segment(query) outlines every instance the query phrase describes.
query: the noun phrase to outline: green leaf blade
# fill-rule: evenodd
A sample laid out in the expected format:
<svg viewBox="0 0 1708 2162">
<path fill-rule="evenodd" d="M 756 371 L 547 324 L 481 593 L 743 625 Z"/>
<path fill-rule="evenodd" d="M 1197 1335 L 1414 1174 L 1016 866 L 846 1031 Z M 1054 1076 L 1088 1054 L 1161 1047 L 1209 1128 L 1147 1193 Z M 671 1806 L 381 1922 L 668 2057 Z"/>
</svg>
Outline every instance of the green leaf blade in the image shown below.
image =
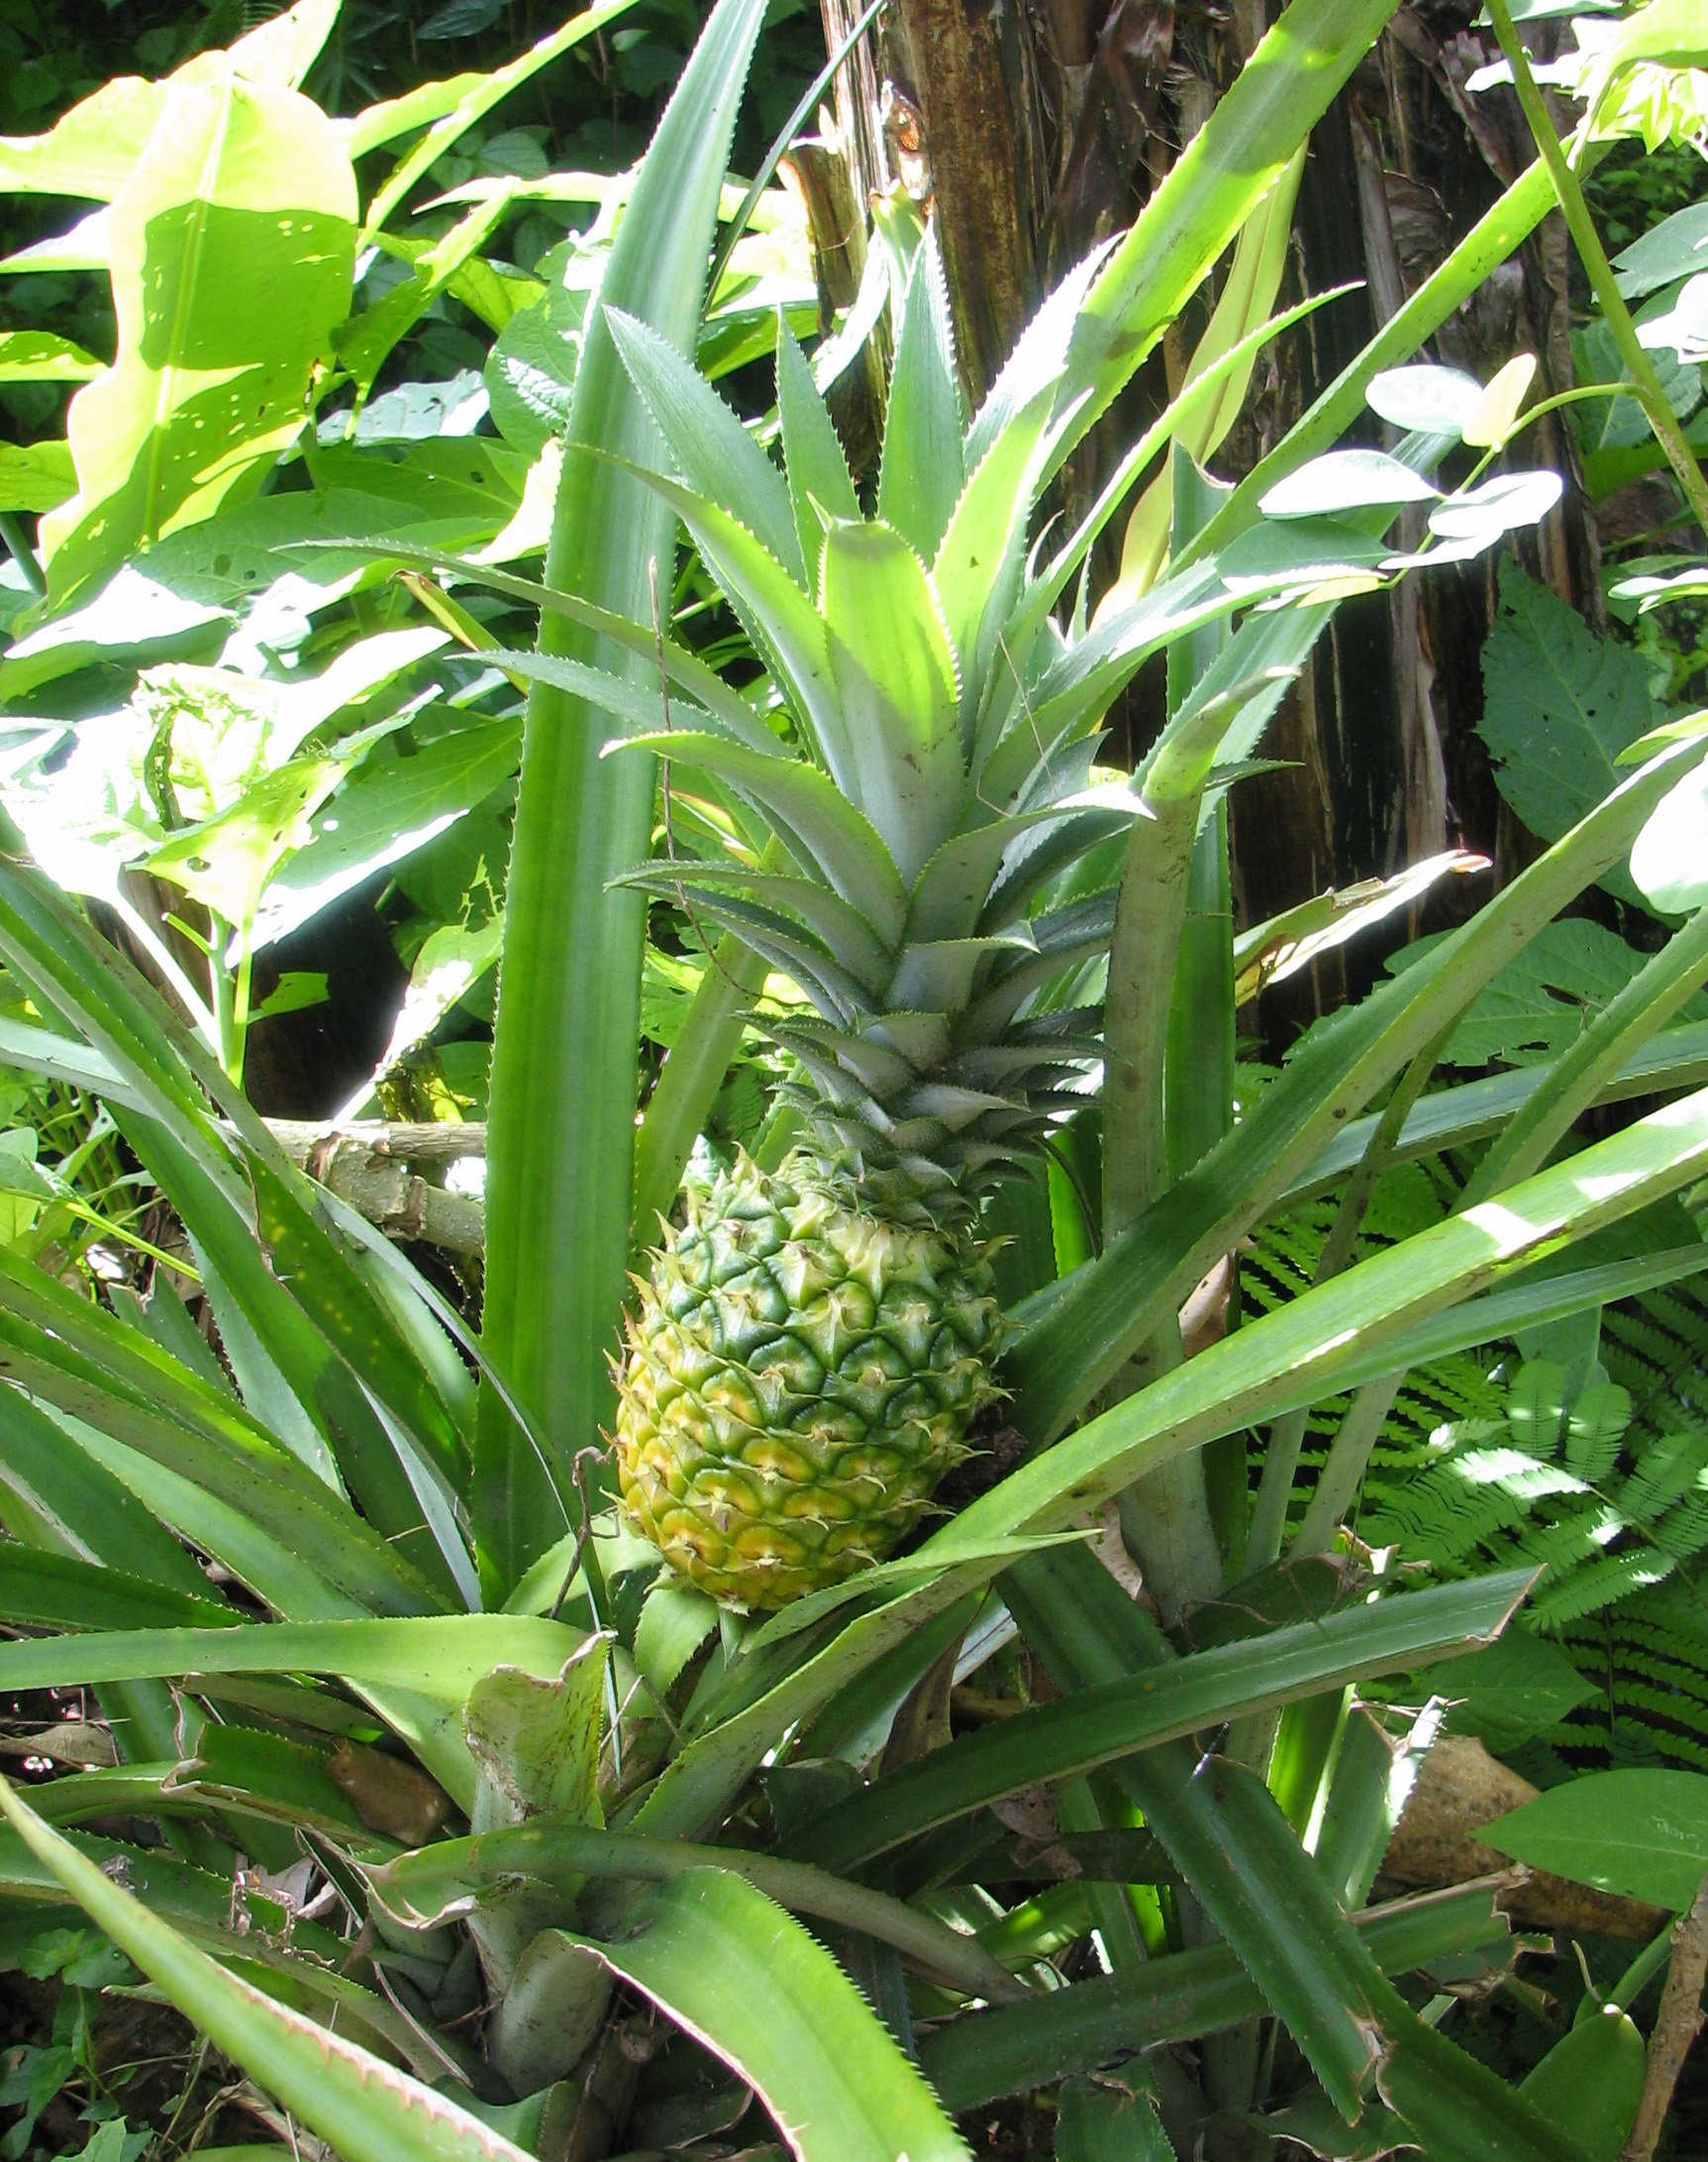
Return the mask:
<svg viewBox="0 0 1708 2162">
<path fill-rule="evenodd" d="M 542 683 L 530 697 L 513 848 L 491 1082 L 484 1346 L 536 1432 L 553 1437 L 547 1462 L 491 1390 L 482 1390 L 472 1503 L 486 1591 L 496 1604 L 577 1514 L 569 1462 L 612 1421 L 608 1355 L 615 1347 L 629 1258 L 645 896 L 609 884 L 647 854 L 655 785 L 650 759 L 602 760 L 609 723 L 586 699 Z M 758 0 L 720 0 L 644 161 L 603 276 L 601 295 L 686 352 L 697 338 L 707 257 L 738 101 L 764 11 Z M 618 463 L 584 455 L 590 445 L 645 462 L 656 438 L 601 313 L 589 326 L 572 393 L 546 578 L 637 623 L 651 623 L 653 579 L 667 593 L 676 514 Z M 643 664 L 553 614 L 542 625 L 541 649 L 636 675 Z"/>
<path fill-rule="evenodd" d="M 801 2162 L 967 2162 L 968 2152 L 920 2077 L 828 1954 L 783 1910 L 745 1882 L 721 1870 L 695 1870 L 647 1894 L 632 1912 L 637 1930 L 614 1945 L 585 1940 L 601 1958 L 754 2086 Z"/>
</svg>

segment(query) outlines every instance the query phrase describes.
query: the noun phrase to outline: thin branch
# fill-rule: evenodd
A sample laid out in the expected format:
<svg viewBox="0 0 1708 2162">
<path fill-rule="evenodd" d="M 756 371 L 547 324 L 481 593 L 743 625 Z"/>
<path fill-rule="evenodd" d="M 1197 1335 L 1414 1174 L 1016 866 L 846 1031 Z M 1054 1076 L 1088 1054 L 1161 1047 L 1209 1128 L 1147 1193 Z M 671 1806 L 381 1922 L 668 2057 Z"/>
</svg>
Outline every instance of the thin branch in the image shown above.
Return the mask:
<svg viewBox="0 0 1708 2162">
<path fill-rule="evenodd" d="M 1632 389 L 1699 524 L 1708 530 L 1708 482 L 1662 388 L 1654 361 L 1642 344 L 1587 206 L 1579 180 L 1557 134 L 1504 0 L 1489 0 L 1489 13 L 1502 51 L 1511 67 L 1515 90 L 1609 331 L 1630 377 Z"/>
<path fill-rule="evenodd" d="M 1649 2046 L 1645 2086 L 1633 2128 L 1620 2155 L 1620 2162 L 1652 2162 L 1683 2065 L 1704 2022 L 1702 1996 L 1708 1973 L 1708 1881 L 1706 1877 L 1688 1912 L 1680 1918 L 1674 1929 L 1667 1978 Z"/>
<path fill-rule="evenodd" d="M 484 1209 L 479 1196 L 446 1190 L 410 1168 L 412 1164 L 441 1165 L 485 1153 L 485 1127 L 465 1124 L 391 1126 L 367 1123 L 347 1127 L 268 1120 L 269 1129 L 291 1159 L 374 1226 L 390 1237 L 429 1244 L 453 1253 L 476 1257 L 484 1250 Z"/>
</svg>

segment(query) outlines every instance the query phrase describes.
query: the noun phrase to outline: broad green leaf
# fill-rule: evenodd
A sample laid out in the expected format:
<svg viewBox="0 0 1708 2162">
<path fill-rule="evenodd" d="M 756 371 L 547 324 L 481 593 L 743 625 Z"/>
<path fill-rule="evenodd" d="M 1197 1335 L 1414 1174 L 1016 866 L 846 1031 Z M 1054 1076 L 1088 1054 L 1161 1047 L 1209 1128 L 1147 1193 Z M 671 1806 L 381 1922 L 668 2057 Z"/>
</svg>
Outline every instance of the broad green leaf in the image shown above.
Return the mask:
<svg viewBox="0 0 1708 2162">
<path fill-rule="evenodd" d="M 534 1431 L 553 1436 L 553 1457 L 544 1463 L 495 1392 L 483 1387 L 471 1503 L 488 1600 L 499 1604 L 575 1510 L 568 1462 L 611 1422 L 609 1367 L 629 1263 L 645 896 L 609 884 L 648 854 L 656 775 L 648 758 L 601 759 L 611 728 L 593 701 L 541 683 L 530 698 L 507 894 L 507 965 L 501 974 L 492 1062 L 483 1342 Z M 643 162 L 602 275 L 600 295 L 686 353 L 698 339 L 706 267 L 737 107 L 764 11 L 758 0 L 719 0 Z M 572 394 L 545 580 L 639 626 L 653 624 L 653 590 L 669 593 L 676 515 L 624 463 L 653 457 L 656 435 L 600 312 L 589 324 Z M 541 650 L 641 678 L 646 663 L 553 613 L 541 623 Z"/>
<path fill-rule="evenodd" d="M 1483 553 L 1508 532 L 1537 524 L 1558 503 L 1562 489 L 1561 478 L 1551 470 L 1497 474 L 1437 504 L 1428 515 L 1429 534 L 1441 545 L 1425 559 L 1431 561 L 1457 560 Z"/>
<path fill-rule="evenodd" d="M 504 211 L 502 203 L 476 205 L 438 240 L 415 256 L 410 273 L 377 301 L 341 327 L 335 339 L 338 358 L 353 383 L 358 407 L 365 401 L 377 375 L 392 352 L 441 295 L 448 291 L 474 299 L 467 282 L 471 267 L 483 268 L 479 257 Z M 374 406 L 365 406 L 355 424 L 358 429 L 373 417 Z"/>
<path fill-rule="evenodd" d="M 509 445 L 489 436 L 436 436 L 385 441 L 312 443 L 305 446 L 305 462 L 318 489 L 381 497 L 394 503 L 391 532 L 398 537 L 454 521 L 487 544 L 518 514 L 529 471 L 529 461 Z"/>
<path fill-rule="evenodd" d="M 184 890 L 226 922 L 247 931 L 274 870 L 312 838 L 312 815 L 334 791 L 345 770 L 344 759 L 305 757 L 292 760 L 257 778 L 233 804 L 150 851 L 146 861 L 151 872 Z M 367 750 L 367 742 L 350 745 L 350 755 L 358 758 Z"/>
<path fill-rule="evenodd" d="M 563 429 L 580 353 L 588 293 L 569 284 L 553 284 L 535 304 L 517 308 L 501 330 L 487 358 L 483 372 L 494 423 L 506 440 L 530 456 L 538 456 Z"/>
<path fill-rule="evenodd" d="M 235 41 L 229 49 L 232 62 L 239 73 L 249 80 L 298 89 L 317 59 L 340 15 L 343 0 L 296 0 L 296 4 L 261 22 Z M 197 56 L 182 72 L 188 74 L 210 64 L 207 56 Z"/>
<path fill-rule="evenodd" d="M 1499 566 L 1500 609 L 1483 650 L 1484 713 L 1478 729 L 1495 764 L 1496 781 L 1516 816 L 1542 839 L 1555 841 L 1616 786 L 1618 754 L 1657 721 L 1647 664 L 1628 646 L 1596 639 L 1578 615 L 1534 581 L 1510 559 Z M 1623 899 L 1639 897 L 1622 868 L 1604 875 L 1600 883 Z"/>
<path fill-rule="evenodd" d="M 432 739 L 407 758 L 370 754 L 357 773 L 348 776 L 330 804 L 310 818 L 310 839 L 268 881 L 254 918 L 252 937 L 255 948 L 289 935 L 373 874 L 427 845 L 499 788 L 516 771 L 521 731 L 510 721 L 483 719 L 477 725 Z"/>
<path fill-rule="evenodd" d="M 119 1945 L 199 2030 L 297 2116 L 352 2162 L 527 2162 L 526 2153 L 450 2100 L 303 2014 L 272 2001 L 191 1944 L 37 1817 L 4 1782 L 0 1782 L 0 1808 L 17 1834 L 115 1944 Z"/>
<path fill-rule="evenodd" d="M 1381 371 L 1371 379 L 1365 396 L 1372 411 L 1402 431 L 1459 437 L 1482 396 L 1482 384 L 1460 369 L 1424 362 Z"/>
<path fill-rule="evenodd" d="M 147 146 L 113 200 L 107 228 L 119 342 L 115 362 L 73 398 L 68 424 L 79 493 L 43 526 L 50 599 L 56 609 L 105 576 L 142 545 L 209 513 L 259 476 L 302 427 L 310 375 L 349 305 L 353 267 L 355 181 L 334 126 L 299 92 L 228 77 L 170 84 Z"/>
<path fill-rule="evenodd" d="M 966 2162 L 969 2153 L 916 2071 L 827 1952 L 787 1913 L 749 1885 L 721 1870 L 693 1871 L 650 1892 L 630 1910 L 630 1931 L 615 1944 L 583 1939 L 599 1957 L 754 2087 L 800 2162 Z"/>
<path fill-rule="evenodd" d="M 382 1081 L 407 1052 L 428 1039 L 449 1014 L 498 963 L 502 947 L 503 916 L 501 911 L 465 924 L 447 922 L 429 934 L 415 958 L 401 1007 L 371 1080 L 353 1094 L 343 1115 L 360 1115 Z"/>
<path fill-rule="evenodd" d="M 1610 2006 L 1578 2019 L 1520 2084 L 1519 2091 L 1574 2140 L 1589 2162 L 1620 2162 L 1645 2087 L 1647 2055 L 1642 2035 L 1628 2014 Z"/>
<path fill-rule="evenodd" d="M 89 271 L 103 273 L 108 269 L 107 210 L 102 208 L 87 214 L 65 233 L 14 252 L 0 260 L 0 269 L 30 272 Z"/>
<path fill-rule="evenodd" d="M 1280 518 L 1339 516 L 1351 511 L 1440 500 L 1441 491 L 1413 468 L 1378 451 L 1352 450 L 1330 453 L 1302 466 L 1271 488 L 1260 503 L 1265 516 Z"/>
<path fill-rule="evenodd" d="M 1516 1626 L 1486 1649 L 1446 1662 L 1432 1670 L 1429 1691 L 1451 1700 L 1454 1730 L 1476 1734 L 1495 1752 L 1512 1749 L 1539 1732 L 1561 1723 L 1571 1710 L 1595 1695 L 1595 1688 L 1557 1645 Z"/>
<path fill-rule="evenodd" d="M 1708 267 L 1708 204 L 1693 203 L 1665 218 L 1648 230 L 1614 258 L 1620 292 L 1633 300 Z"/>
<path fill-rule="evenodd" d="M 1537 371 L 1536 356 L 1524 352 L 1510 360 L 1492 376 L 1469 413 L 1465 416 L 1461 431 L 1463 442 L 1473 447 L 1500 448 L 1515 429 L 1519 415 Z"/>
<path fill-rule="evenodd" d="M 1632 1769 L 1586 1774 L 1553 1789 L 1494 1821 L 1477 1835 L 1491 1847 L 1527 1864 L 1599 1889 L 1678 1910 L 1688 1908 L 1708 1869 L 1708 1776 L 1672 1769 Z"/>
<path fill-rule="evenodd" d="M 1545 1068 L 1571 1048 L 1595 1019 L 1639 974 L 1645 957 L 1607 928 L 1583 918 L 1567 918 L 1547 925 L 1471 1001 L 1445 1048 L 1444 1059 L 1450 1064 L 1473 1069 L 1497 1062 L 1512 1066 Z M 1388 966 L 1401 970 L 1428 948 L 1428 941 L 1402 951 Z M 1699 1005 L 1689 1018 L 1704 1017 Z"/>
</svg>

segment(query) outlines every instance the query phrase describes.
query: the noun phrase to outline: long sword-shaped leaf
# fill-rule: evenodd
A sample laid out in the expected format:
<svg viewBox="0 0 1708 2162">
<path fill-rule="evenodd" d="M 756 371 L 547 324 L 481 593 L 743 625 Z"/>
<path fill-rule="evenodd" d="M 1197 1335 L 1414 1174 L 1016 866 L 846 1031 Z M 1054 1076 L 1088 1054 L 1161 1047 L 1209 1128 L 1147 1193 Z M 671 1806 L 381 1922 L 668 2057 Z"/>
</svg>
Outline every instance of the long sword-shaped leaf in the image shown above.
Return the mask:
<svg viewBox="0 0 1708 2162">
<path fill-rule="evenodd" d="M 1418 2060 L 1419 2019 L 1381 1972 L 1262 1783 L 1242 1766 L 1176 1743 L 1128 1759 L 1114 1774 L 1293 2036 L 1347 2122 L 1358 2121 L 1368 2089 L 1404 2051 L 1407 2066 Z M 1156 1669 L 1158 1640 L 1125 1596 L 1084 1550 L 1064 1549 L 1021 1563 L 1005 1582 L 1012 1612 L 1058 1686 L 1080 1686 Z M 1446 2044 L 1408 2091 L 1407 2105 L 1427 2152 L 1459 2158 L 1466 2150 L 1432 2137 L 1437 2118 L 1475 2122 L 1485 2143 L 1477 2152 L 1504 2162 L 1561 2162 L 1559 2137 L 1538 2111 L 1463 2053 Z"/>
<path fill-rule="evenodd" d="M 1332 449 L 1362 413 L 1367 386 L 1377 373 L 1410 360 L 1433 334 L 1522 244 L 1555 204 L 1547 168 L 1539 159 L 1528 167 L 1340 375 L 1325 389 L 1283 439 L 1242 482 L 1190 548 L 1185 561 L 1216 551 L 1258 521 L 1262 497 L 1285 476 L 1311 459 Z"/>
<path fill-rule="evenodd" d="M 0 1809 L 19 1836 L 102 1929 L 208 2038 L 351 2162 L 527 2162 L 526 2152 L 448 2099 L 300 2013 L 270 2000 L 184 1939 L 34 1814 L 5 1783 L 0 1783 Z"/>
<path fill-rule="evenodd" d="M 1291 159 L 1394 11 L 1394 0 L 1293 0 L 1264 38 L 1097 276 L 1077 321 L 1058 392 L 1052 463 L 1058 463 L 1112 401 L 1265 195 L 1277 184 Z"/>
<path fill-rule="evenodd" d="M 1663 753 L 1627 781 L 1491 902 L 1474 921 L 1442 941 L 1425 960 L 1344 1014 L 1294 1060 L 1248 1119 L 1092 1263 L 1084 1265 L 1042 1300 L 1038 1326 L 1024 1330 L 1007 1363 L 1018 1426 L 1042 1439 L 1055 1432 L 1149 1334 L 1212 1262 L 1228 1250 L 1380 1085 L 1410 1062 L 1543 925 L 1626 851 L 1655 805 L 1700 750 L 1684 745 Z"/>
<path fill-rule="evenodd" d="M 0 1688 L 51 1687 L 69 1683 L 204 1674 L 324 1673 L 360 1685 L 412 1691 L 440 1702 L 461 1705 L 473 1685 L 502 1663 L 550 1681 L 584 1641 L 573 1629 L 540 1617 L 481 1614 L 263 1625 L 240 1629 L 150 1629 L 28 1640 L 0 1645 Z"/>
<path fill-rule="evenodd" d="M 583 1939 L 597 1955 L 754 2088 L 800 2162 L 966 2162 L 969 2153 L 916 2071 L 827 1952 L 793 1918 L 754 1888 L 723 1870 L 695 1870 L 654 1888 L 632 1910 L 633 1933 L 612 1944 Z"/>
<path fill-rule="evenodd" d="M 1335 1391 L 1342 1363 L 1496 1281 L 1697 1179 L 1708 1160 L 1708 1089 L 1702 1089 L 1468 1211 L 1376 1255 L 1230 1336 L 1026 1464 L 936 1536 L 947 1555 L 962 1537 L 987 1538 L 1048 1530 L 1098 1504 L 1170 1458 L 1272 1413 L 1280 1400 L 1314 1402 Z"/>
<path fill-rule="evenodd" d="M 921 2040 L 921 2064 L 947 2106 L 957 2111 L 1101 2066 L 1136 2050 L 1170 2041 L 1190 2041 L 1265 2009 L 1262 1994 L 1228 1947 L 1221 1945 L 1186 1952 L 1039 1996 L 1023 2007 L 993 2008 L 939 2027 Z M 1511 1933 L 1486 1882 L 1369 1909 L 1355 1918 L 1359 1936 L 1385 1974 L 1398 1974 L 1435 1960 L 1479 1952 L 1499 1956 Z"/>
<path fill-rule="evenodd" d="M 486 1348 L 553 1455 L 543 1464 L 494 1390 L 482 1390 L 473 1505 L 485 1584 L 496 1604 L 576 1512 L 569 1464 L 609 1421 L 612 1390 L 605 1360 L 614 1347 L 629 1255 L 645 896 L 609 883 L 647 854 L 653 797 L 653 762 L 642 756 L 602 760 L 610 724 L 583 697 L 543 683 L 530 696 L 511 867 L 492 1071 L 484 1331 Z M 763 15 L 762 0 L 719 0 L 644 161 L 602 278 L 601 295 L 685 353 L 696 339 L 713 226 L 739 98 Z M 647 410 L 623 367 L 603 312 L 594 313 L 576 375 L 546 578 L 640 624 L 652 620 L 653 586 L 668 594 L 675 512 L 619 463 L 585 454 L 590 445 L 647 460 L 655 440 Z M 541 649 L 634 674 L 640 661 L 553 614 L 542 623 Z"/>
<path fill-rule="evenodd" d="M 1447 1656 L 1461 1643 L 1492 1641 L 1534 1581 L 1534 1572 L 1520 1571 L 1332 1613 L 1324 1618 L 1200 1653 L 1152 1674 L 1075 1693 L 931 1751 L 841 1803 L 798 1839 L 791 1851 L 827 1870 L 843 1871 L 947 1819 L 1037 1783 L 1057 1780 L 1256 1709 Z"/>
<path fill-rule="evenodd" d="M 0 860 L 0 950 L 44 1004 L 77 1027 L 146 1106 L 146 1116 L 122 1109 L 115 1114 L 209 1261 L 233 1317 L 254 1340 L 295 1401 L 304 1431 L 319 1435 L 381 1535 L 392 1537 L 448 1604 L 459 1602 L 452 1572 L 423 1525 L 422 1503 L 374 1401 L 387 1406 L 411 1444 L 454 1493 L 464 1475 L 462 1441 L 411 1342 L 317 1212 L 312 1188 L 196 1040 L 179 1025 L 142 977 L 36 875 Z"/>
<path fill-rule="evenodd" d="M 644 397 L 682 478 L 697 493 L 723 503 L 804 589 L 807 574 L 786 481 L 735 413 L 686 357 L 645 325 L 613 307 L 608 312 L 609 326 L 629 374 Z"/>
</svg>

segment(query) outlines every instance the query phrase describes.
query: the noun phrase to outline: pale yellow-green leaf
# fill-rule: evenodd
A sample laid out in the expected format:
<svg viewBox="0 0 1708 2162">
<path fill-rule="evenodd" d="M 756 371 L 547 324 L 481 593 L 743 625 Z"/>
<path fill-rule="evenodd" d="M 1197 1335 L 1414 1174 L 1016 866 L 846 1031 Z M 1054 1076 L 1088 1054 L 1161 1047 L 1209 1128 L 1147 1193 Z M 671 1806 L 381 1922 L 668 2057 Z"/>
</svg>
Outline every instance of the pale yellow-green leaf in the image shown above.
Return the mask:
<svg viewBox="0 0 1708 2162">
<path fill-rule="evenodd" d="M 342 0 L 298 0 L 296 5 L 263 21 L 236 41 L 230 49 L 233 62 L 246 79 L 297 90 L 323 49 L 341 13 Z"/>
<path fill-rule="evenodd" d="M 179 886 L 229 924 L 247 927 L 256 911 L 262 891 L 276 869 L 313 837 L 312 815 L 333 791 L 345 768 L 338 759 L 307 757 L 293 760 L 253 782 L 230 808 L 196 826 L 177 833 L 146 858 L 150 872 Z"/>
<path fill-rule="evenodd" d="M 21 330 L 0 335 L 0 382 L 29 381 L 86 381 L 100 372 L 103 363 L 70 341 L 44 331 Z M 65 470 L 70 470 L 68 457 Z"/>
<path fill-rule="evenodd" d="M 255 484 L 303 426 L 311 374 L 349 307 L 353 266 L 356 185 L 340 134 L 315 105 L 293 90 L 244 81 L 226 61 L 222 75 L 168 82 L 152 131 L 112 201 L 106 233 L 118 333 L 115 361 L 72 400 L 68 433 L 79 492 L 43 524 L 50 602 L 56 607 L 102 579 L 138 548 L 171 530 L 209 515 L 233 495 Z"/>
<path fill-rule="evenodd" d="M 0 511 L 39 513 L 49 511 L 62 503 L 74 492 L 76 484 L 69 448 L 64 442 L 51 440 L 29 446 L 0 445 Z"/>
<path fill-rule="evenodd" d="M 104 202 L 111 201 L 125 185 L 165 102 L 165 86 L 123 75 L 107 83 L 65 113 L 48 133 L 32 137 L 0 139 L 0 191 L 56 195 Z"/>
<path fill-rule="evenodd" d="M 1524 352 L 1505 363 L 1485 386 L 1462 428 L 1462 442 L 1473 447 L 1499 448 L 1511 433 L 1537 370 L 1536 356 Z"/>
</svg>

